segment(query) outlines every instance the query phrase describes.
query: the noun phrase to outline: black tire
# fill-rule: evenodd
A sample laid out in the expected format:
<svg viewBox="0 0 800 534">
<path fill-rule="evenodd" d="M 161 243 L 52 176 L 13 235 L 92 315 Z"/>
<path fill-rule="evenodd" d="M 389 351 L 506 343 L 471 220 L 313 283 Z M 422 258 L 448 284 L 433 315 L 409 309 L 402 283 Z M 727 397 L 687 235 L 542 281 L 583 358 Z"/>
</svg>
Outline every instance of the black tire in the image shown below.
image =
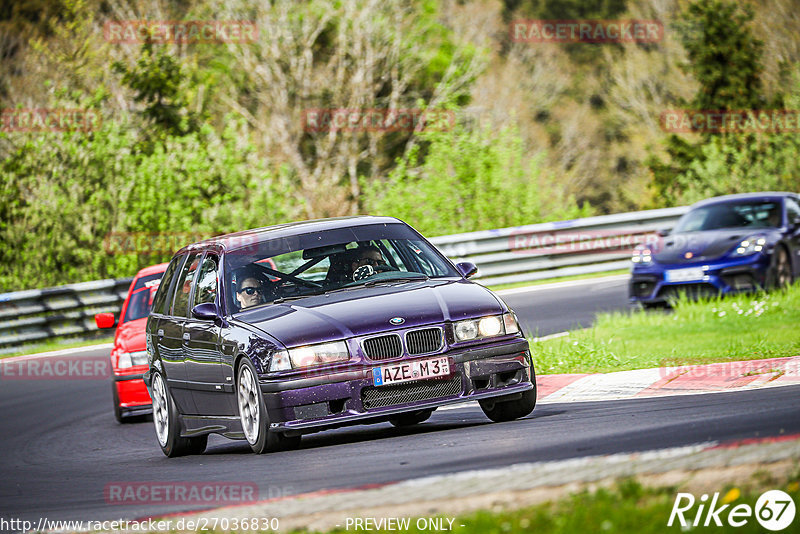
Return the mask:
<svg viewBox="0 0 800 534">
<path fill-rule="evenodd" d="M 415 425 L 423 422 L 430 418 L 435 409 L 428 409 L 414 412 L 399 414 L 390 418 L 389 421 L 394 427 L 406 427 Z"/>
<path fill-rule="evenodd" d="M 180 437 L 180 424 L 178 411 L 166 385 L 166 382 L 158 371 L 153 371 L 152 378 L 153 417 L 157 440 L 164 454 L 168 457 L 175 457 L 190 454 L 200 454 L 206 449 L 208 435 L 193 437 Z"/>
<path fill-rule="evenodd" d="M 485 415 L 494 422 L 503 422 L 510 421 L 524 417 L 530 414 L 534 409 L 536 402 L 536 386 L 534 380 L 533 385 L 533 389 L 523 392 L 520 397 L 513 400 L 502 401 L 502 398 L 480 400 L 479 403 Z"/>
<path fill-rule="evenodd" d="M 122 424 L 126 422 L 126 418 L 123 417 L 121 408 L 117 389 L 115 380 L 111 382 L 112 388 L 113 409 L 115 418 L 118 423 Z"/>
<path fill-rule="evenodd" d="M 251 361 L 246 357 L 241 359 L 237 371 L 236 392 L 240 418 L 244 435 L 254 453 L 259 454 L 297 448 L 301 440 L 301 436 L 288 437 L 281 433 L 271 431 L 269 427 L 269 419 L 262 393 L 258 384 L 257 373 Z"/>
<path fill-rule="evenodd" d="M 790 258 L 786 250 L 783 246 L 777 246 L 772 258 L 771 264 L 768 270 L 766 280 L 766 287 L 768 290 L 775 289 L 782 289 L 792 284 L 794 280 Z"/>
</svg>

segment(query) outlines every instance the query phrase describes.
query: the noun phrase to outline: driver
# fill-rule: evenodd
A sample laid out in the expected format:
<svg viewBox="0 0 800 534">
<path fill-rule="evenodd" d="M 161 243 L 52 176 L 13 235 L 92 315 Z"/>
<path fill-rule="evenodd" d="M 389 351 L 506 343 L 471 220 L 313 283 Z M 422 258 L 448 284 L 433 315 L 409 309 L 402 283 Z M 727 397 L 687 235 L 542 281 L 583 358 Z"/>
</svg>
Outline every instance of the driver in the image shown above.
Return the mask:
<svg viewBox="0 0 800 534">
<path fill-rule="evenodd" d="M 263 294 L 263 283 L 255 270 L 248 268 L 243 268 L 236 273 L 234 278 L 235 292 L 235 298 L 240 310 L 241 310 L 264 303 Z"/>
</svg>

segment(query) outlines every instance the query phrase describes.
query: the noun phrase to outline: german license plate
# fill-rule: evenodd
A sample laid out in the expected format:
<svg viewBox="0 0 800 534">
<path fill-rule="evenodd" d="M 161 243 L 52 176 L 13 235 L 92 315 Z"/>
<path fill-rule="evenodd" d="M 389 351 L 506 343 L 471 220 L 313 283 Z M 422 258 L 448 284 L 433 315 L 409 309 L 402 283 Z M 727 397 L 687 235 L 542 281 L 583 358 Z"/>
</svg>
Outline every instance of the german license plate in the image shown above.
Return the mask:
<svg viewBox="0 0 800 534">
<path fill-rule="evenodd" d="M 448 376 L 450 372 L 449 360 L 447 356 L 430 359 L 410 361 L 391 365 L 373 368 L 373 381 L 375 386 L 380 386 L 424 379 L 437 377 Z"/>
<path fill-rule="evenodd" d="M 668 282 L 682 282 L 702 280 L 706 274 L 702 267 L 696 267 L 694 268 L 678 269 L 665 271 L 665 280 Z"/>
</svg>

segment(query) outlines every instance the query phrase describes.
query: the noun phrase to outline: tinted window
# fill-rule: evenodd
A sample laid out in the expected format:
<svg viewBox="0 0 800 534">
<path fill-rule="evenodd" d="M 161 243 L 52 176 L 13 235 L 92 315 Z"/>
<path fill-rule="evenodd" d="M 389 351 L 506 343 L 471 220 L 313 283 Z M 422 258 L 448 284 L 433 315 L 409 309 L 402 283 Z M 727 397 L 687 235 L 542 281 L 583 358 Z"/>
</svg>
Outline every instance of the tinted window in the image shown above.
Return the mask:
<svg viewBox="0 0 800 534">
<path fill-rule="evenodd" d="M 218 260 L 216 256 L 208 255 L 203 261 L 202 265 L 196 286 L 193 306 L 205 303 L 214 303 L 216 298 L 217 286 Z"/>
<path fill-rule="evenodd" d="M 777 227 L 781 226 L 781 220 L 782 212 L 780 203 L 775 201 L 759 202 L 726 203 L 714 204 L 693 209 L 684 215 L 680 220 L 675 229 L 675 233 L 713 230 L 725 228 L 756 228 Z"/>
<path fill-rule="evenodd" d="M 172 299 L 168 298 L 170 287 L 178 267 L 184 258 L 186 256 L 177 256 L 172 259 L 165 272 L 153 301 L 153 313 L 168 314 L 170 304 Z"/>
<path fill-rule="evenodd" d="M 790 223 L 800 222 L 800 206 L 794 199 L 788 198 L 786 200 L 787 218 Z"/>
<path fill-rule="evenodd" d="M 227 305 L 230 313 L 284 299 L 304 297 L 370 283 L 400 283 L 432 277 L 459 276 L 445 258 L 433 247 L 404 224 L 382 224 L 339 229 L 264 241 L 228 253 L 225 258 L 229 299 Z M 355 275 L 357 269 L 370 265 L 373 272 L 364 277 Z"/>
<path fill-rule="evenodd" d="M 139 319 L 146 317 L 149 313 L 159 286 L 163 273 L 157 273 L 140 277 L 136 281 L 129 298 L 125 316 L 121 322 L 126 322 Z"/>
<path fill-rule="evenodd" d="M 174 290 L 175 294 L 173 304 L 171 311 L 171 315 L 178 317 L 189 317 L 189 304 L 191 296 L 192 282 L 199 266 L 201 253 L 193 253 L 188 256 L 187 260 L 182 269 Z"/>
</svg>

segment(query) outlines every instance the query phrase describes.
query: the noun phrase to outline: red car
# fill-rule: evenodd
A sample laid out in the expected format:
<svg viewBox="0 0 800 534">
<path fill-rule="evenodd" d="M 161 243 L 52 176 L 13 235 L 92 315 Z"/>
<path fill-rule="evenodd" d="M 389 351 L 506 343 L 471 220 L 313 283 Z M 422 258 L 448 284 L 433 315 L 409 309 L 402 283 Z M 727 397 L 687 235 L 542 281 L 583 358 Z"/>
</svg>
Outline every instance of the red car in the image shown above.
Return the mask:
<svg viewBox="0 0 800 534">
<path fill-rule="evenodd" d="M 138 272 L 131 284 L 128 295 L 123 304 L 111 355 L 113 374 L 112 390 L 115 416 L 118 422 L 125 422 L 126 418 L 152 413 L 152 402 L 141 377 L 148 368 L 148 362 L 146 348 L 145 327 L 156 291 L 168 264 L 164 263 L 145 268 Z M 94 316 L 98 328 L 112 328 L 118 324 L 113 313 L 101 313 Z"/>
</svg>

